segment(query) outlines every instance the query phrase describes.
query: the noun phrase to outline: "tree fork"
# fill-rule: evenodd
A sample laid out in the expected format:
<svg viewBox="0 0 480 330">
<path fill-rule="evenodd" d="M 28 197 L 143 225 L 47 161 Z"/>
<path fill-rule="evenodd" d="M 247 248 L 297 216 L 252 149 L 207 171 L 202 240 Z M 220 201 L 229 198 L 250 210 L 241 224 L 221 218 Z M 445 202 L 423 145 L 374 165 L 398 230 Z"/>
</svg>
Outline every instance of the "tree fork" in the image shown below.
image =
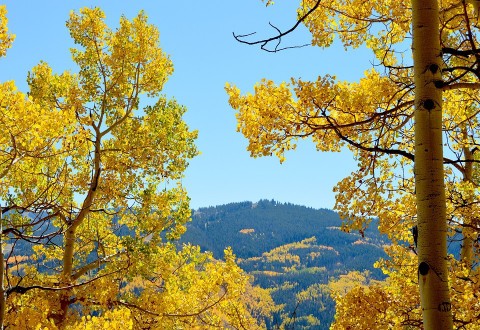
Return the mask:
<svg viewBox="0 0 480 330">
<path fill-rule="evenodd" d="M 440 44 L 439 15 L 438 0 L 412 0 L 413 21 L 412 21 L 415 94 L 415 177 L 417 212 L 418 240 L 418 271 L 420 295 L 423 318 L 424 329 L 431 330 L 453 329 L 453 325 L 448 281 L 447 244 L 446 200 L 445 195 L 443 159 L 442 128 L 442 92 L 435 85 L 435 81 L 441 80 L 442 50 Z"/>
</svg>

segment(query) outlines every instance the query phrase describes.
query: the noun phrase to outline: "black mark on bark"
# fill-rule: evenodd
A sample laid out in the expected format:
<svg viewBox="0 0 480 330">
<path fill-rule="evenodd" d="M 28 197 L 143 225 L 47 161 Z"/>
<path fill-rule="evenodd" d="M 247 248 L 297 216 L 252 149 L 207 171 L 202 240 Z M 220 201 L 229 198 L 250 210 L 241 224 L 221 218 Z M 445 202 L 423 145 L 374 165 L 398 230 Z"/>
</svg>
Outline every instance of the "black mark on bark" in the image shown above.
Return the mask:
<svg viewBox="0 0 480 330">
<path fill-rule="evenodd" d="M 443 302 L 438 305 L 438 310 L 441 312 L 449 312 L 451 309 L 451 303 L 449 302 Z"/>
<path fill-rule="evenodd" d="M 425 276 L 429 272 L 429 268 L 430 268 L 428 264 L 425 262 L 421 262 L 418 269 L 420 274 L 420 275 Z"/>
</svg>

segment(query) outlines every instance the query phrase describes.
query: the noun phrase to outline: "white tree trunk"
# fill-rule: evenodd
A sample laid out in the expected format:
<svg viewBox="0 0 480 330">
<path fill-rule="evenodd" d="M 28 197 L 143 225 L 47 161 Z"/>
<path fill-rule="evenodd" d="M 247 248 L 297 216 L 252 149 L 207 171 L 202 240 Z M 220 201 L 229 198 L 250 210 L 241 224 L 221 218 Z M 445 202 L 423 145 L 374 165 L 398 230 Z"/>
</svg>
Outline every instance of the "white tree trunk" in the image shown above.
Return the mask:
<svg viewBox="0 0 480 330">
<path fill-rule="evenodd" d="M 440 46 L 439 25 L 439 13 L 437 0 L 412 0 L 413 20 L 413 46 L 415 97 L 415 177 L 418 227 L 418 259 L 419 263 L 418 274 L 421 303 L 423 314 L 424 329 L 433 330 L 452 329 L 453 325 L 449 290 L 446 240 L 447 240 L 446 206 L 443 167 L 442 124 L 442 95 L 440 90 L 436 88 L 434 82 L 441 79 L 442 54 Z"/>
</svg>

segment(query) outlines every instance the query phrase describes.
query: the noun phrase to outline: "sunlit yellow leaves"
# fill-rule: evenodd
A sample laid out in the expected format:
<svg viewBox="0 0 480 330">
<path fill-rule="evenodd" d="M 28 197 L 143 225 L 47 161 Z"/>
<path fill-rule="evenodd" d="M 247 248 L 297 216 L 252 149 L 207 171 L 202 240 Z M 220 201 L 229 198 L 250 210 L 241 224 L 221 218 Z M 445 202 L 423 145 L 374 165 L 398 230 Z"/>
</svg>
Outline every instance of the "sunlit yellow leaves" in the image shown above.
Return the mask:
<svg viewBox="0 0 480 330">
<path fill-rule="evenodd" d="M 10 296 L 7 302 L 9 306 L 15 306 L 15 308 L 10 310 L 6 315 L 6 324 L 8 324 L 11 329 L 27 329 L 56 330 L 58 329 L 52 321 L 48 319 L 48 313 L 55 303 L 56 295 L 43 292 L 35 294 L 29 292 L 22 295 L 16 295 Z"/>
<path fill-rule="evenodd" d="M 382 269 L 390 275 L 385 282 L 369 281 L 368 274 L 361 274 L 357 272 L 352 272 L 329 284 L 332 291 L 332 296 L 336 302 L 336 317 L 331 329 L 344 329 L 357 326 L 362 329 L 401 329 L 407 326 L 418 326 L 421 322 L 421 315 L 417 285 L 416 262 L 413 252 L 393 247 L 387 248 L 387 252 L 392 259 L 384 262 Z M 388 271 L 395 267 L 402 266 L 400 273 Z"/>
<path fill-rule="evenodd" d="M 42 198 L 47 200 L 51 198 L 54 190 L 49 177 L 61 172 L 63 152 L 59 147 L 65 140 L 65 136 L 71 133 L 70 124 L 72 120 L 71 113 L 58 112 L 54 109 L 45 107 L 36 103 L 29 97 L 17 90 L 13 82 L 0 83 L 0 128 L 3 133 L 0 137 L 0 176 L 2 183 L 0 193 L 3 197 L 10 189 L 10 198 L 18 197 L 17 203 L 21 204 L 20 201 L 30 204 Z"/>
<path fill-rule="evenodd" d="M 104 315 L 98 316 L 84 316 L 81 321 L 74 325 L 69 328 L 76 330 L 98 330 L 103 329 L 107 330 L 122 329 L 129 330 L 134 329 L 133 317 L 131 311 L 126 308 L 121 308 L 110 311 L 106 311 Z"/>
<path fill-rule="evenodd" d="M 307 18 L 305 23 L 312 34 L 312 44 L 322 47 L 329 47 L 337 35 L 345 47 L 358 47 L 364 44 L 373 49 L 379 60 L 383 62 L 386 56 L 390 58 L 388 63 L 392 64 L 395 60 L 392 56 L 396 56 L 392 51 L 392 45 L 400 43 L 409 35 L 410 23 L 410 1 L 363 1 L 359 0 L 331 1 L 321 1 L 317 10 Z M 298 12 L 301 17 L 317 3 L 316 0 L 302 1 Z M 381 24 L 375 26 L 376 22 Z"/>
<path fill-rule="evenodd" d="M 122 16 L 119 29 L 113 31 L 106 26 L 103 13 L 99 8 L 81 10 L 79 14 L 72 12 L 67 23 L 75 42 L 82 47 L 72 50 L 72 56 L 81 69 L 78 76 L 66 72 L 60 75 L 53 74 L 47 64 L 43 63 L 34 68 L 29 77 L 31 95 L 37 103 L 56 108 L 60 112 L 71 112 L 77 122 L 73 123 L 74 133 L 66 137 L 63 145 L 70 151 L 71 165 L 68 188 L 70 192 L 87 196 L 90 188 L 92 166 L 102 169 L 102 177 L 97 184 L 103 206 L 127 208 L 128 203 L 125 198 L 131 190 L 139 194 L 146 189 L 155 190 L 158 185 L 167 178 L 175 180 L 180 178 L 188 163 L 186 159 L 193 157 L 197 152 L 193 144 L 197 132 L 190 132 L 181 118 L 185 111 L 179 104 L 160 98 L 155 105 L 144 109 L 144 115 L 133 117 L 134 111 L 138 111 L 139 97 L 143 92 L 151 96 L 157 96 L 172 71 L 172 65 L 158 45 L 158 29 L 148 24 L 146 15 L 141 13 L 131 21 Z M 94 155 L 96 147 L 102 149 L 93 162 L 84 162 L 85 158 Z"/>
<path fill-rule="evenodd" d="M 8 48 L 10 48 L 15 36 L 9 33 L 8 30 L 7 23 L 8 25 L 8 20 L 6 16 L 7 12 L 6 6 L 4 5 L 0 5 L 0 58 L 6 55 L 6 52 Z"/>
<path fill-rule="evenodd" d="M 480 275 L 477 269 L 473 271 L 463 263 L 453 260 L 451 263 L 452 278 L 453 280 L 451 284 L 452 309 L 455 319 L 459 320 L 459 323 L 463 323 L 467 324 L 466 329 L 474 329 L 480 327 L 480 320 L 477 319 L 480 312 L 480 305 L 477 299 L 475 298 L 480 290 L 479 281 Z M 476 256 L 476 260 L 478 260 L 478 253 Z"/>
<path fill-rule="evenodd" d="M 375 149 L 379 144 L 386 148 L 396 149 L 407 144 L 413 136 L 412 123 L 408 121 L 412 115 L 412 103 L 410 99 L 400 100 L 401 95 L 395 96 L 397 86 L 392 81 L 372 70 L 365 73 L 365 77 L 357 83 L 338 82 L 331 76 L 319 77 L 315 83 L 292 79 L 291 83 L 275 84 L 271 81 L 263 80 L 254 87 L 254 94 L 241 95 L 239 89 L 227 83 L 226 88 L 231 106 L 237 110 L 238 129 L 249 141 L 248 149 L 252 156 L 266 156 L 274 154 L 284 161 L 284 152 L 295 148 L 296 142 L 299 138 L 311 137 L 319 151 L 340 151 L 343 145 L 348 145 L 355 152 L 362 150 L 348 141 L 362 141 L 362 147 Z M 375 140 L 374 131 L 380 124 L 390 127 L 379 140 Z M 398 129 L 403 129 L 407 137 L 398 134 Z"/>
<path fill-rule="evenodd" d="M 143 310 L 149 312 L 136 317 L 139 327 L 142 323 L 153 325 L 155 329 L 174 328 L 184 326 L 191 328 L 205 328 L 227 324 L 238 327 L 241 323 L 247 328 L 257 329 L 256 321 L 251 317 L 249 310 L 253 311 L 258 316 L 264 316 L 268 317 L 273 303 L 270 296 L 262 291 L 255 290 L 249 286 L 249 278 L 236 264 L 230 250 L 225 252 L 225 262 L 213 262 L 211 255 L 201 254 L 198 247 L 184 246 L 183 250 L 176 252 L 172 244 L 161 248 L 161 254 L 150 262 L 155 265 L 156 273 L 162 276 L 151 278 L 136 279 L 136 284 L 124 288 L 121 293 L 125 296 L 132 295 L 135 288 L 141 288 L 139 297 L 129 301 L 137 306 L 137 312 Z"/>
<path fill-rule="evenodd" d="M 385 282 L 371 283 L 367 287 L 364 280 L 359 280 L 354 276 L 346 276 L 337 281 L 330 283 L 333 290 L 332 294 L 336 302 L 336 309 L 337 313 L 332 329 L 344 329 L 360 324 L 362 329 L 366 328 L 377 329 L 395 328 L 402 329 L 409 326 L 415 328 L 420 326 L 422 319 L 419 303 L 417 263 L 416 256 L 411 250 L 397 246 L 392 246 L 385 249 L 390 259 L 378 261 L 376 266 L 381 268 L 389 276 Z M 477 270 L 473 271 L 465 267 L 463 263 L 454 260 L 450 257 L 451 281 L 450 285 L 454 319 L 461 324 L 465 324 L 465 329 L 477 329 L 479 325 L 478 315 L 480 307 L 475 297 L 480 289 L 478 285 L 479 274 Z M 341 290 L 341 281 L 346 289 L 342 294 L 338 294 Z"/>
<path fill-rule="evenodd" d="M 147 17 L 142 11 L 132 21 L 122 17 L 120 21 L 120 26 L 115 32 L 108 28 L 104 21 L 104 13 L 98 8 L 91 9 L 83 8 L 79 14 L 72 12 L 67 25 L 75 42 L 83 47 L 79 49 L 72 49 L 72 57 L 81 69 L 79 73 L 83 88 L 89 95 L 89 101 L 101 100 L 102 93 L 108 91 L 108 96 L 102 100 L 115 119 L 121 117 L 123 113 L 114 113 L 122 109 L 138 107 L 138 95 L 145 92 L 150 96 L 158 96 L 169 75 L 173 72 L 172 63 L 159 47 L 159 31 L 147 22 Z"/>
<path fill-rule="evenodd" d="M 285 127 L 284 123 L 294 120 L 294 112 L 291 110 L 296 107 L 296 103 L 293 99 L 289 86 L 285 83 L 277 86 L 271 81 L 263 80 L 255 86 L 255 95 L 249 94 L 241 98 L 238 88 L 227 85 L 226 88 L 227 92 L 230 96 L 230 105 L 240 112 L 237 114 L 238 126 L 237 130 L 241 132 L 246 136 L 250 138 L 250 143 L 248 148 L 252 156 L 265 156 L 275 153 L 283 162 L 285 150 L 295 149 L 294 139 L 290 136 L 284 133 Z"/>
</svg>

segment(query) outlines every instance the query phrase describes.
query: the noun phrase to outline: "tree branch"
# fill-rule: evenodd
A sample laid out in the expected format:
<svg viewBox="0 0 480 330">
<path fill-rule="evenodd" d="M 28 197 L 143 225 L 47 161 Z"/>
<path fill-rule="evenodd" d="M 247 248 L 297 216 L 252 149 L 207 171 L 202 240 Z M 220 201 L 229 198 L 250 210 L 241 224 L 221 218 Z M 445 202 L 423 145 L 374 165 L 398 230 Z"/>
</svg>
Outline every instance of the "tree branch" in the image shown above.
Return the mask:
<svg viewBox="0 0 480 330">
<path fill-rule="evenodd" d="M 472 89 L 472 90 L 476 89 L 480 89 L 480 83 L 474 83 L 463 82 L 459 83 L 449 84 L 442 86 L 442 90 L 465 89 Z"/>
<path fill-rule="evenodd" d="M 442 50 L 443 54 L 447 54 L 464 57 L 468 57 L 472 55 L 478 55 L 480 54 L 480 50 L 478 49 L 473 49 L 461 50 L 453 48 L 447 47 L 443 47 Z"/>
<path fill-rule="evenodd" d="M 341 133 L 339 129 L 337 124 L 332 122 L 333 118 L 325 114 L 324 113 L 324 117 L 329 123 L 336 134 L 340 139 L 357 148 L 365 151 L 372 152 L 378 152 L 386 154 L 396 155 L 400 155 L 405 157 L 410 160 L 414 161 L 414 155 L 402 150 L 381 148 L 377 146 L 373 147 L 368 147 L 354 141 L 350 139 L 346 136 Z"/>
<path fill-rule="evenodd" d="M 257 32 L 255 32 L 248 34 L 241 35 L 237 35 L 232 31 L 233 36 L 238 42 L 249 45 L 255 45 L 260 44 L 262 50 L 269 52 L 273 52 L 273 53 L 284 50 L 294 48 L 299 48 L 304 47 L 310 44 L 305 44 L 303 45 L 278 48 L 281 42 L 281 38 L 286 35 L 292 32 L 312 13 L 320 6 L 321 0 L 317 0 L 314 6 L 310 10 L 297 20 L 297 22 L 291 28 L 284 32 L 282 32 L 276 27 L 270 23 L 268 24 L 276 30 L 279 34 L 273 37 L 261 40 L 253 41 L 248 41 L 244 40 L 245 37 L 249 37 Z M 268 44 L 275 40 L 279 41 L 273 50 L 266 48 Z"/>
<path fill-rule="evenodd" d="M 89 263 L 76 270 L 74 274 L 71 277 L 72 280 L 76 280 L 89 271 L 99 267 L 104 264 L 106 263 L 112 258 L 121 254 L 123 254 L 126 252 L 119 252 L 114 254 L 113 254 L 100 258 Z"/>
</svg>

